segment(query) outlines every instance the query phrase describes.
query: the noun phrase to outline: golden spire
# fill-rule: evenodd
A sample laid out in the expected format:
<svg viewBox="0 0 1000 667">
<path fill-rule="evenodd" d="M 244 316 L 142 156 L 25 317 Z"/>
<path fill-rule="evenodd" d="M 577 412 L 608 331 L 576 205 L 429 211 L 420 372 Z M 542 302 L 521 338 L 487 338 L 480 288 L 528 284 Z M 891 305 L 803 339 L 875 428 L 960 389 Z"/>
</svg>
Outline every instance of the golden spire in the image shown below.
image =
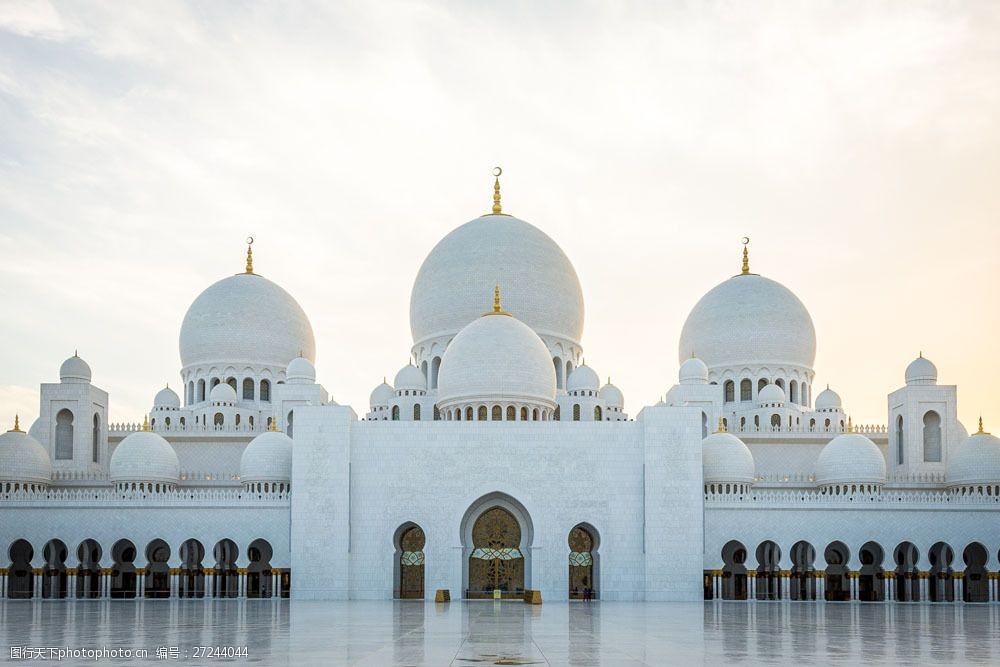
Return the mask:
<svg viewBox="0 0 1000 667">
<path fill-rule="evenodd" d="M 742 242 L 744 247 L 743 250 L 743 257 L 742 268 L 741 272 L 744 276 L 750 273 L 748 250 L 748 245 L 750 241 L 749 237 L 743 237 Z"/>
<path fill-rule="evenodd" d="M 245 274 L 254 274 L 253 265 L 252 245 L 254 242 L 254 238 L 250 236 L 246 238 L 247 248 Z"/>
<path fill-rule="evenodd" d="M 15 413 L 15 420 L 13 428 L 10 430 L 13 432 L 18 432 L 18 433 L 22 432 L 20 428 L 19 421 L 19 415 Z M 980 426 L 981 424 L 981 419 L 980 421 Z"/>
<path fill-rule="evenodd" d="M 142 430 L 143 432 L 147 432 L 151 431 L 149 422 L 148 415 L 144 415 L 144 421 L 142 426 Z"/>
<path fill-rule="evenodd" d="M 271 432 L 276 432 L 277 430 L 277 421 L 276 417 L 272 417 L 268 430 Z"/>
<path fill-rule="evenodd" d="M 989 435 L 989 433 L 984 431 L 983 424 L 983 420 L 981 416 L 980 415 L 978 422 L 978 430 L 975 435 Z M 15 425 L 15 429 L 16 431 L 16 427 Z"/>
<path fill-rule="evenodd" d="M 503 315 L 510 316 L 510 314 L 503 310 L 501 303 L 500 288 L 499 283 L 496 283 L 494 291 L 494 299 L 492 311 L 485 313 L 485 315 Z"/>
<path fill-rule="evenodd" d="M 718 422 L 717 433 L 723 433 L 727 432 L 726 426 L 723 417 L 720 416 Z"/>
<path fill-rule="evenodd" d="M 852 424 L 852 419 L 849 415 L 848 419 L 847 430 L 848 433 L 853 433 L 854 431 L 853 422 Z"/>
<path fill-rule="evenodd" d="M 495 177 L 493 200 L 492 214 L 499 215 L 502 213 L 499 177 L 502 173 L 502 168 L 498 166 L 493 170 L 493 174 Z"/>
</svg>

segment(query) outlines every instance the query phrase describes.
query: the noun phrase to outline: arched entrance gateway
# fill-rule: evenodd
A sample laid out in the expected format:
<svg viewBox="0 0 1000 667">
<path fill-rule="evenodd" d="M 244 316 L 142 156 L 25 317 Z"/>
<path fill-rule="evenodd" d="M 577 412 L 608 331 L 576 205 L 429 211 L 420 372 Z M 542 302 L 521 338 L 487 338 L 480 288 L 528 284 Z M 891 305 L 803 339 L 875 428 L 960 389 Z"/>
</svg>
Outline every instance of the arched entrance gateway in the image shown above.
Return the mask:
<svg viewBox="0 0 1000 667">
<path fill-rule="evenodd" d="M 494 598 L 494 592 L 499 591 L 500 598 L 511 599 L 520 598 L 526 588 L 530 588 L 530 547 L 532 539 L 532 527 L 526 511 L 520 503 L 504 494 L 491 494 L 474 503 L 463 519 L 462 536 L 465 557 L 465 597 L 472 599 Z"/>
<path fill-rule="evenodd" d="M 401 599 L 424 599 L 424 567 L 425 559 L 424 550 L 426 539 L 423 530 L 415 524 L 408 524 L 403 526 L 397 534 L 397 558 L 398 574 L 397 578 L 398 586 L 397 596 Z"/>
<path fill-rule="evenodd" d="M 569 598 L 588 600 L 598 598 L 597 567 L 597 545 L 596 530 L 584 524 L 579 524 L 571 530 L 568 539 L 570 551 L 569 558 Z"/>
</svg>

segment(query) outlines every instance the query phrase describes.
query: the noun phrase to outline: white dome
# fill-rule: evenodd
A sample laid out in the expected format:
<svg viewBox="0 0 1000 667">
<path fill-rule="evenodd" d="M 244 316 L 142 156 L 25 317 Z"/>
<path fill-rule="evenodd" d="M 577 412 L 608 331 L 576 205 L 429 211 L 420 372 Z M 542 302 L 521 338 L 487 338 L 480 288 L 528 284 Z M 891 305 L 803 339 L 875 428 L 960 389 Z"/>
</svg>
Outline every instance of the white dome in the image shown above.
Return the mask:
<svg viewBox="0 0 1000 667">
<path fill-rule="evenodd" d="M 278 285 L 257 274 L 245 273 L 224 278 L 204 290 L 189 307 L 181 327 L 179 347 L 183 367 L 216 364 L 246 364 L 284 368 L 290 360 L 300 356 L 315 360 L 315 346 L 313 332 L 307 316 L 294 298 Z"/>
<path fill-rule="evenodd" d="M 567 391 L 571 392 L 576 391 L 598 391 L 600 387 L 600 381 L 598 375 L 593 369 L 586 365 L 581 365 L 571 372 L 567 381 Z"/>
<path fill-rule="evenodd" d="M 681 364 L 678 374 L 680 384 L 708 384 L 708 369 L 705 363 L 701 360 L 695 357 L 690 357 Z"/>
<path fill-rule="evenodd" d="M 908 385 L 932 385 L 937 383 L 938 373 L 936 366 L 929 360 L 925 358 L 921 355 L 909 364 L 905 372 L 905 383 Z"/>
<path fill-rule="evenodd" d="M 460 402 L 517 401 L 539 403 L 546 407 L 554 407 L 556 384 L 554 367 L 546 346 L 534 331 L 514 317 L 503 314 L 492 314 L 478 318 L 460 331 L 445 351 L 439 373 L 439 402 L 443 407 Z"/>
<path fill-rule="evenodd" d="M 395 394 L 393 387 L 385 382 L 383 382 L 374 389 L 370 395 L 370 405 L 372 408 L 380 406 L 388 406 Z"/>
<path fill-rule="evenodd" d="M 951 456 L 947 468 L 946 479 L 949 486 L 959 486 L 981 484 L 995 484 L 1000 482 L 1000 438 L 984 432 L 980 432 L 970 436 L 962 442 L 953 456 Z"/>
<path fill-rule="evenodd" d="M 80 357 L 75 354 L 63 362 L 60 368 L 60 381 L 70 383 L 89 383 L 92 378 L 92 372 L 90 366 Z"/>
<path fill-rule="evenodd" d="M 578 344 L 582 336 L 584 320 L 583 294 L 575 270 L 564 252 L 551 238 L 529 223 L 507 215 L 486 215 L 468 222 L 449 233 L 434 247 L 423 262 L 413 285 L 410 306 L 410 323 L 414 344 L 433 337 L 453 335 L 478 318 L 484 311 L 485 298 L 499 279 L 503 286 L 506 309 L 538 334 L 556 337 Z"/>
<path fill-rule="evenodd" d="M 706 483 L 724 482 L 753 484 L 755 477 L 755 463 L 752 453 L 742 440 L 732 434 L 725 432 L 717 432 L 710 435 L 703 440 L 703 478 Z"/>
<path fill-rule="evenodd" d="M 154 398 L 154 408 L 167 408 L 174 409 L 180 407 L 180 400 L 177 394 L 168 386 L 159 391 Z"/>
<path fill-rule="evenodd" d="M 884 484 L 886 480 L 886 462 L 880 450 L 870 439 L 863 435 L 849 432 L 841 434 L 832 439 L 821 451 L 816 464 L 816 481 L 819 485 L 844 484 Z"/>
<path fill-rule="evenodd" d="M 758 404 L 783 404 L 786 399 L 785 392 L 781 387 L 774 383 L 770 383 L 758 391 Z"/>
<path fill-rule="evenodd" d="M 425 391 L 427 387 L 426 380 L 421 370 L 412 364 L 408 364 L 402 367 L 395 377 L 394 382 L 395 391 L 414 390 Z"/>
<path fill-rule="evenodd" d="M 160 435 L 147 431 L 139 431 L 131 434 L 124 438 L 114 451 L 110 463 L 110 477 L 113 482 L 159 482 L 175 484 L 179 481 L 179 460 L 172 446 Z"/>
<path fill-rule="evenodd" d="M 235 390 L 226 382 L 221 382 L 214 387 L 213 387 L 210 393 L 210 401 L 213 403 L 235 403 L 237 400 L 237 395 Z"/>
<path fill-rule="evenodd" d="M 316 378 L 316 373 L 315 368 L 311 361 L 303 357 L 297 357 L 288 364 L 286 371 L 286 381 L 291 384 L 302 383 L 306 384 L 315 382 Z"/>
<path fill-rule="evenodd" d="M 290 482 L 292 470 L 292 440 L 284 433 L 276 431 L 267 431 L 256 436 L 246 447 L 241 457 L 240 470 L 241 481 L 245 483 L 258 482 Z"/>
<path fill-rule="evenodd" d="M 41 437 L 41 432 L 42 422 L 40 417 L 33 422 L 28 431 L 29 436 L 35 439 L 40 441 Z"/>
<path fill-rule="evenodd" d="M 604 400 L 607 407 L 622 409 L 624 408 L 624 399 L 622 391 L 616 386 L 612 384 L 609 382 L 602 387 L 599 392 L 599 397 Z"/>
<path fill-rule="evenodd" d="M 47 451 L 35 438 L 19 430 L 11 430 L 0 434 L 0 481 L 7 482 L 31 483 L 47 485 L 51 482 L 52 472 L 52 465 Z"/>
<path fill-rule="evenodd" d="M 691 311 L 682 330 L 679 347 L 679 363 L 695 355 L 711 369 L 718 369 L 765 365 L 790 365 L 811 370 L 816 354 L 816 339 L 814 326 L 806 307 L 792 292 L 779 283 L 755 274 L 741 274 L 721 283 L 704 295 Z"/>
<path fill-rule="evenodd" d="M 837 410 L 842 408 L 841 396 L 827 386 L 815 399 L 815 409 L 818 411 Z"/>
</svg>

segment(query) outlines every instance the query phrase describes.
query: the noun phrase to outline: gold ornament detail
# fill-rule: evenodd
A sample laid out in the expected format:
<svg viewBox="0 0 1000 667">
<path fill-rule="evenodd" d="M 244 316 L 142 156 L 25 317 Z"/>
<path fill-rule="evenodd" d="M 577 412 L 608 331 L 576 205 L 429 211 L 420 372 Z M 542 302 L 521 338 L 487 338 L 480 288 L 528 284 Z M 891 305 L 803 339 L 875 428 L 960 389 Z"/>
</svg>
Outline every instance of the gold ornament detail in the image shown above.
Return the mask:
<svg viewBox="0 0 1000 667">
<path fill-rule="evenodd" d="M 492 171 L 495 178 L 492 213 L 494 215 L 498 215 L 502 214 L 501 197 L 499 179 L 500 175 L 502 175 L 502 168 L 498 166 Z"/>
<path fill-rule="evenodd" d="M 743 250 L 743 257 L 741 275 L 748 275 L 750 272 L 749 260 L 748 251 L 748 245 L 750 241 L 750 237 L 743 237 L 742 242 L 744 247 Z"/>
<path fill-rule="evenodd" d="M 254 274 L 253 263 L 252 246 L 254 242 L 254 238 L 250 236 L 246 238 L 247 248 L 246 259 L 245 274 Z"/>
<path fill-rule="evenodd" d="M 151 431 L 149 422 L 148 415 L 144 415 L 144 421 L 142 426 L 142 430 L 143 432 L 147 432 Z"/>
<path fill-rule="evenodd" d="M 495 284 L 494 295 L 493 308 L 490 312 L 484 313 L 484 316 L 489 315 L 498 315 L 511 316 L 509 312 L 504 311 L 501 304 L 501 295 L 499 283 Z"/>
<path fill-rule="evenodd" d="M 19 420 L 19 415 L 15 413 L 15 420 L 13 428 L 10 430 L 13 432 L 18 432 L 16 433 L 24 432 L 20 430 Z M 980 423 L 981 425 L 981 421 L 980 419 Z"/>
</svg>

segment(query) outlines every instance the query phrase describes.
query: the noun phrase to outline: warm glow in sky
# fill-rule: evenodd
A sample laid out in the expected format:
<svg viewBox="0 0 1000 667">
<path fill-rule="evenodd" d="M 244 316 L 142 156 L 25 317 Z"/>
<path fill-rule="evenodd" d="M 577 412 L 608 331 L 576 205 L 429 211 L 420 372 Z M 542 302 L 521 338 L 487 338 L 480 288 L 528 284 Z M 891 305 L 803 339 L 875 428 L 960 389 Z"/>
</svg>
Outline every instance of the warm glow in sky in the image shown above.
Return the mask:
<svg viewBox="0 0 1000 667">
<path fill-rule="evenodd" d="M 409 291 L 420 263 L 439 238 L 491 206 L 493 166 L 503 165 L 504 210 L 535 224 L 559 243 L 576 266 L 586 297 L 586 362 L 621 387 L 633 416 L 676 381 L 678 336 L 687 313 L 703 293 L 740 269 L 740 237 L 750 235 L 753 270 L 788 285 L 810 309 L 818 335 L 816 392 L 829 382 L 857 423 L 885 423 L 887 394 L 901 385 L 904 367 L 921 350 L 938 365 L 941 383 L 959 384 L 959 416 L 971 431 L 982 412 L 988 430 L 1000 431 L 1000 298 L 1000 3 L 978 3 L 484 3 L 367 2 L 313 3 L 7 2 L 0 5 L 0 298 L 3 313 L 0 427 L 9 429 L 16 410 L 27 424 L 38 414 L 38 383 L 57 381 L 59 364 L 77 348 L 94 370 L 94 383 L 112 393 L 111 420 L 139 420 L 165 382 L 180 386 L 177 337 L 187 305 L 210 283 L 243 269 L 244 237 L 255 235 L 255 268 L 293 294 L 310 316 L 316 336 L 318 377 L 335 399 L 365 413 L 370 389 L 406 363 L 411 343 L 408 322 Z"/>
</svg>

